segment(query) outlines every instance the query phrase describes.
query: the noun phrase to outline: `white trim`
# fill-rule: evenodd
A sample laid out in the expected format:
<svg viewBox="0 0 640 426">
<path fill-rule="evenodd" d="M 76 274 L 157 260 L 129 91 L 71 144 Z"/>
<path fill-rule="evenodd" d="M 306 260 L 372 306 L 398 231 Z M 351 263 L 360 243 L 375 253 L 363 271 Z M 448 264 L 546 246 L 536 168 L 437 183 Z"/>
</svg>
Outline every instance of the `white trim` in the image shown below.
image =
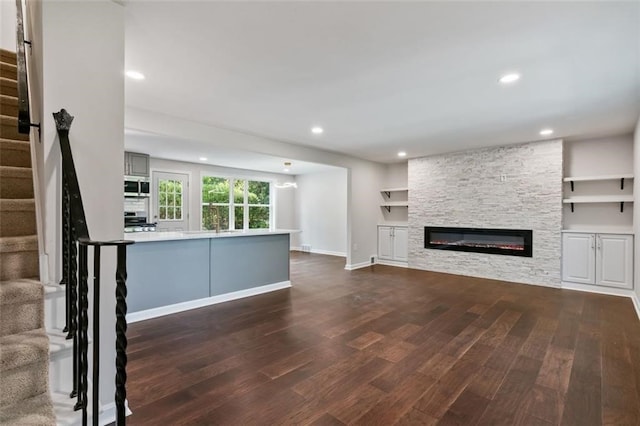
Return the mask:
<svg viewBox="0 0 640 426">
<path fill-rule="evenodd" d="M 600 294 L 616 296 L 627 297 L 631 299 L 638 318 L 640 321 L 640 302 L 635 292 L 629 289 L 622 289 L 584 284 L 574 283 L 562 281 L 561 284 L 561 289 L 565 289 Z"/>
<path fill-rule="evenodd" d="M 269 207 L 269 229 L 275 229 L 275 219 L 276 213 L 275 208 L 276 204 L 275 193 L 273 185 L 277 178 L 260 178 L 244 177 L 232 174 L 220 173 L 210 173 L 205 170 L 200 170 L 199 188 L 198 192 L 199 202 L 199 215 L 200 221 L 198 230 L 203 230 L 203 221 L 202 206 L 210 204 L 202 202 L 202 181 L 204 177 L 228 179 L 229 183 L 229 203 L 212 203 L 212 205 L 227 206 L 229 210 L 229 230 L 236 230 L 235 225 L 235 206 L 242 207 L 244 212 L 243 219 L 243 226 L 242 230 L 249 230 L 249 207 Z M 264 182 L 269 184 L 269 204 L 248 204 L 248 181 Z M 245 182 L 244 188 L 243 201 L 241 204 L 236 204 L 233 190 L 238 179 Z"/>
<path fill-rule="evenodd" d="M 148 221 L 154 219 L 155 208 L 155 196 L 156 188 L 154 188 L 154 179 L 153 174 L 154 172 L 161 173 L 165 173 L 182 174 L 187 175 L 187 192 L 188 196 L 187 205 L 187 231 L 191 229 L 191 215 L 192 180 L 192 171 L 184 171 L 172 169 L 167 169 L 151 168 L 150 166 L 149 173 L 150 188 Z M 184 210 L 184 204 L 183 206 L 183 212 Z"/>
<path fill-rule="evenodd" d="M 310 251 L 310 253 L 325 255 L 335 256 L 340 257 L 346 257 L 346 253 L 342 252 L 333 251 L 327 250 L 313 249 L 313 247 Z"/>
<path fill-rule="evenodd" d="M 350 271 L 374 265 L 370 261 L 368 262 L 363 262 L 355 264 L 346 264 L 344 269 Z"/>
<path fill-rule="evenodd" d="M 340 252 L 327 250 L 313 249 L 309 250 L 311 251 L 305 251 L 300 247 L 290 247 L 290 251 L 299 251 L 305 253 L 310 253 L 323 255 L 327 255 L 341 257 L 345 257 L 348 255 L 344 252 Z"/>
<path fill-rule="evenodd" d="M 115 401 L 105 405 L 102 405 L 99 417 L 99 422 L 100 426 L 104 426 L 112 423 L 116 421 L 116 412 Z M 125 399 L 125 412 L 126 416 L 131 416 L 132 412 L 129 407 L 128 400 L 129 399 Z"/>
<path fill-rule="evenodd" d="M 640 320 L 640 301 L 638 298 L 637 294 L 634 292 L 631 297 L 637 315 Z"/>
<path fill-rule="evenodd" d="M 284 281 L 276 283 L 270 284 L 252 288 L 214 296 L 170 305 L 127 314 L 126 318 L 128 323 L 132 323 L 162 316 L 225 302 L 257 295 L 291 287 L 291 281 Z"/>
<path fill-rule="evenodd" d="M 377 264 L 388 266 L 400 267 L 404 268 L 408 268 L 408 262 L 395 261 L 391 260 L 382 260 L 378 259 L 376 263 Z"/>
<path fill-rule="evenodd" d="M 48 283 L 49 281 L 49 261 L 48 254 L 41 252 L 39 256 L 39 264 L 40 282 L 44 283 Z M 37 232 L 41 232 L 39 229 Z"/>
</svg>

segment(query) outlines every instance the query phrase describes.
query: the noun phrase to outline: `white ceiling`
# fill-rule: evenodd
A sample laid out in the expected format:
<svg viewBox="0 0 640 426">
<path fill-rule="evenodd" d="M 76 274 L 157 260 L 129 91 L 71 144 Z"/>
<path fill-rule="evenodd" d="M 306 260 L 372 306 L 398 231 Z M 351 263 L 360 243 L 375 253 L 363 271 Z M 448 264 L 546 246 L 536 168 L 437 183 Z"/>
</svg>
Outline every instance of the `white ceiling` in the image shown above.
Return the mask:
<svg viewBox="0 0 640 426">
<path fill-rule="evenodd" d="M 640 115 L 640 2 L 232 2 L 130 1 L 126 3 L 126 67 L 146 73 L 146 81 L 126 81 L 127 105 L 286 141 L 336 151 L 376 161 L 393 162 L 397 150 L 407 150 L 409 158 L 478 147 L 538 140 L 540 128 L 551 127 L 557 132 L 552 137 L 579 137 L 631 131 Z M 523 74 L 520 82 L 507 88 L 496 83 L 501 74 L 514 70 Z M 323 125 L 325 133 L 317 137 L 308 131 L 312 125 Z"/>
<path fill-rule="evenodd" d="M 172 138 L 166 136 L 131 130 L 125 130 L 125 149 L 129 151 L 146 153 L 156 158 L 212 165 L 290 175 L 297 175 L 335 170 L 335 167 L 321 164 L 306 162 L 245 151 L 226 149 L 214 146 L 205 142 Z M 285 162 L 292 162 L 288 172 L 283 171 Z M 208 158 L 201 162 L 201 157 Z"/>
</svg>

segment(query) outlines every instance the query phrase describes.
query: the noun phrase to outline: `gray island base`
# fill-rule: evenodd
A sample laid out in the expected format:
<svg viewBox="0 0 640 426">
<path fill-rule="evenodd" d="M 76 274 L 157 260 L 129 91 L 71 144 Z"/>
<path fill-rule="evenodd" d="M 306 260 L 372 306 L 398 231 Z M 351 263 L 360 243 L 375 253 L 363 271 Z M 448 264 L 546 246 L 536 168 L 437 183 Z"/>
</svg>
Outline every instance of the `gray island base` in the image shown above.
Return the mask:
<svg viewBox="0 0 640 426">
<path fill-rule="evenodd" d="M 275 231 L 221 232 L 166 232 L 127 234 L 125 238 L 137 241 L 128 250 L 128 322 L 134 322 L 209 305 L 291 287 L 289 272 L 290 233 L 298 231 L 281 230 Z"/>
</svg>

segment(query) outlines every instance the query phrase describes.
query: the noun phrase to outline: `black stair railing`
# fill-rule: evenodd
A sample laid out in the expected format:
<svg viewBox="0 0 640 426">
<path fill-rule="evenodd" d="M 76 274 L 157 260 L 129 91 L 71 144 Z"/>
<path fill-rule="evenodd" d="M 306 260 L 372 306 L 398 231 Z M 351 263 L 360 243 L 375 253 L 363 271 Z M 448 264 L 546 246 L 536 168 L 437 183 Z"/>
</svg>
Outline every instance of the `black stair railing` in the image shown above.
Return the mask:
<svg viewBox="0 0 640 426">
<path fill-rule="evenodd" d="M 127 310 L 126 297 L 127 293 L 126 248 L 132 241 L 119 240 L 113 241 L 95 241 L 90 238 L 69 139 L 69 132 L 73 117 L 63 109 L 54 115 L 62 157 L 62 205 L 63 277 L 62 281 L 67 287 L 67 311 L 66 322 L 67 339 L 73 339 L 73 387 L 70 397 L 77 398 L 74 410 L 82 410 L 82 425 L 88 425 L 88 368 L 89 364 L 88 351 L 89 338 L 88 334 L 89 320 L 89 272 L 88 268 L 89 248 L 93 248 L 93 279 L 92 284 L 93 294 L 92 307 L 93 311 L 92 330 L 93 344 L 92 359 L 93 363 L 92 378 L 92 424 L 97 426 L 99 419 L 99 390 L 100 341 L 101 247 L 117 247 L 117 261 L 115 274 L 116 282 L 116 387 L 115 395 L 116 413 L 116 425 L 125 425 L 125 419 L 127 344 L 126 332 L 127 328 L 126 316 Z"/>
<path fill-rule="evenodd" d="M 31 123 L 31 118 L 29 100 L 28 82 L 25 46 L 32 43 L 25 40 L 24 19 L 22 5 L 22 0 L 16 0 L 17 11 L 16 34 L 16 60 L 17 68 L 18 114 L 18 132 L 22 134 L 29 134 L 31 127 L 41 128 L 39 124 Z"/>
</svg>

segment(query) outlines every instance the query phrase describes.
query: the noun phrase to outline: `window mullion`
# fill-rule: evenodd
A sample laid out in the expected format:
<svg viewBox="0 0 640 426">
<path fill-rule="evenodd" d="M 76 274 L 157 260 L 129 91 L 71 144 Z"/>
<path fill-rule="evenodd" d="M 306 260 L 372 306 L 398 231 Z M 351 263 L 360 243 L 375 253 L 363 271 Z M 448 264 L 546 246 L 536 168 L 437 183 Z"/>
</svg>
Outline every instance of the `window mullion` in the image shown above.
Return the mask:
<svg viewBox="0 0 640 426">
<path fill-rule="evenodd" d="M 248 230 L 249 228 L 249 217 L 248 196 L 248 188 L 249 184 L 247 183 L 249 182 L 246 178 L 244 181 L 244 191 L 243 202 L 244 200 L 243 206 L 244 212 L 243 219 L 243 230 Z"/>
<path fill-rule="evenodd" d="M 235 230 L 235 178 L 229 178 L 229 206 L 228 204 L 229 228 L 231 230 Z"/>
</svg>

